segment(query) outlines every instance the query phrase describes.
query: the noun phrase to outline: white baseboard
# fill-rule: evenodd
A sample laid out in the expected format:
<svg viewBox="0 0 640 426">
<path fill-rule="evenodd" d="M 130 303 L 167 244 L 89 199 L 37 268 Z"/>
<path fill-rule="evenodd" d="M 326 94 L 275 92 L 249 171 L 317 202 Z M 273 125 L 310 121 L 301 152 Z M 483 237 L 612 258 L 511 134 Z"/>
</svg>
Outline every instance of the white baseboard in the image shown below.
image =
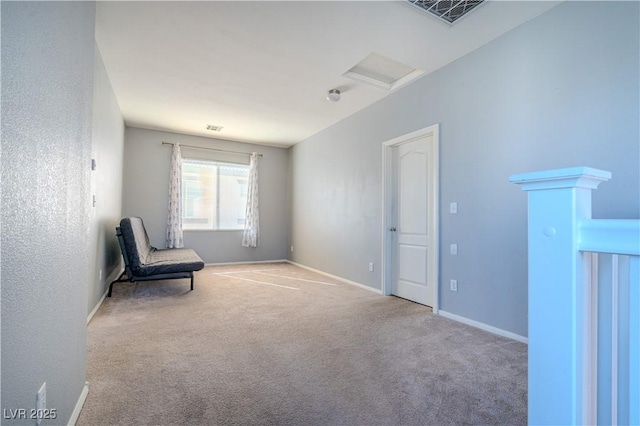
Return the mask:
<svg viewBox="0 0 640 426">
<path fill-rule="evenodd" d="M 230 262 L 214 263 L 206 263 L 205 266 L 220 266 L 232 265 L 255 264 L 259 264 L 280 263 L 284 263 L 289 262 L 285 259 L 280 259 L 278 260 L 273 260 L 251 261 Z"/>
<path fill-rule="evenodd" d="M 91 321 L 94 316 L 104 301 L 108 292 L 108 287 L 107 287 L 101 298 L 96 305 L 87 318 L 87 325 Z M 105 282 L 110 284 L 113 281 L 123 272 L 124 268 L 120 265 L 118 267 L 113 269 L 111 273 L 107 276 Z"/>
<path fill-rule="evenodd" d="M 438 314 L 446 318 L 466 324 L 489 332 L 495 334 L 515 340 L 523 343 L 528 344 L 528 338 L 499 328 L 495 327 L 461 316 L 442 310 L 438 310 Z"/>
<path fill-rule="evenodd" d="M 284 260 L 288 263 L 317 273 L 337 280 L 369 291 L 373 292 L 377 294 L 382 295 L 382 291 L 350 280 L 315 269 L 302 264 L 297 263 L 290 260 Z"/>
<path fill-rule="evenodd" d="M 88 325 L 98 310 L 101 306 L 105 299 L 108 292 L 108 289 L 102 296 L 94 308 L 89 314 L 87 318 L 87 323 Z"/>
<path fill-rule="evenodd" d="M 87 397 L 89 389 L 89 382 L 85 382 L 85 384 L 78 400 L 75 406 L 71 416 L 68 423 L 68 426 L 75 426 Z"/>
</svg>

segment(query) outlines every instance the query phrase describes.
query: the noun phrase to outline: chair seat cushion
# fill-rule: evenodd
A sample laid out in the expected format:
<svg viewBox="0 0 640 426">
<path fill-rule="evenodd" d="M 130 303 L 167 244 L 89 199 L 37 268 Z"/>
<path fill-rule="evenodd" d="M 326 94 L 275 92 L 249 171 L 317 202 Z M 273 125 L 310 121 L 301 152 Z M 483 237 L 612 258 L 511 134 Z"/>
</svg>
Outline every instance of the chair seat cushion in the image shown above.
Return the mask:
<svg viewBox="0 0 640 426">
<path fill-rule="evenodd" d="M 146 276 L 182 272 L 197 271 L 204 268 L 204 263 L 194 250 L 186 248 L 162 249 L 151 248 L 144 263 L 137 268 L 132 268 L 132 272 L 138 276 Z"/>
</svg>

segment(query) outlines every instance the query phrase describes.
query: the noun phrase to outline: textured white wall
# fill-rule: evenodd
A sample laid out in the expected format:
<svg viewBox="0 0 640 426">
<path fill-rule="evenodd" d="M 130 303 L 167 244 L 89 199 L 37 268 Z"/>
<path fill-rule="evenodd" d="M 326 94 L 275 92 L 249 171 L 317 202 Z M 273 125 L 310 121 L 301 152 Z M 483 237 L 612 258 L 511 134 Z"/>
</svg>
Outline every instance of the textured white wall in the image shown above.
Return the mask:
<svg viewBox="0 0 640 426">
<path fill-rule="evenodd" d="M 122 202 L 122 179 L 124 139 L 124 122 L 98 47 L 96 45 L 94 61 L 94 88 L 92 142 L 92 156 L 97 162 L 97 169 L 91 173 L 92 185 L 92 194 L 96 194 L 96 207 L 91 209 L 91 243 L 92 251 L 88 306 L 89 313 L 93 310 L 104 294 L 113 275 L 117 274 L 122 264 L 121 254 L 115 231 L 121 218 Z M 102 269 L 102 277 L 99 276 Z"/>
<path fill-rule="evenodd" d="M 291 148 L 291 242 L 295 249 L 291 260 L 379 289 L 381 285 L 380 268 L 368 273 L 368 262 L 381 263 L 382 142 L 440 122 L 440 293 L 440 309 L 521 335 L 527 336 L 527 231 L 526 194 L 507 180 L 512 173 L 583 165 L 613 171 L 613 179 L 594 192 L 594 217 L 638 217 L 640 210 L 639 78 L 639 4 L 635 2 L 566 2 L 466 56 L 404 88 L 381 101 Z M 459 214 L 449 215 L 449 202 L 458 202 Z M 449 291 L 449 279 L 458 279 L 458 293 Z M 458 256 L 447 254 L 450 243 L 458 243 Z"/>
<path fill-rule="evenodd" d="M 66 424 L 85 384 L 86 348 L 87 285 L 89 266 L 89 170 L 91 139 L 95 5 L 91 2 L 1 2 L 2 58 L 2 266 L 2 300 L 1 371 L 2 409 L 34 409 L 36 394 L 43 382 L 47 382 L 47 408 L 58 410 L 58 420 L 42 424 Z M 34 425 L 34 419 L 10 423 Z"/>
</svg>

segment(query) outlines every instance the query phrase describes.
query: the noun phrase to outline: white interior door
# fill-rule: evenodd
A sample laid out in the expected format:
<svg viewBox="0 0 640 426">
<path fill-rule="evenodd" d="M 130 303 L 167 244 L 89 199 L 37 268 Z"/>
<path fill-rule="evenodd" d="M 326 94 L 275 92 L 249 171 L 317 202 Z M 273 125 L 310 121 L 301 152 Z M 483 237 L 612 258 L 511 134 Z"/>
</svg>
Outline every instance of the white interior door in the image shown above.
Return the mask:
<svg viewBox="0 0 640 426">
<path fill-rule="evenodd" d="M 431 307 L 435 307 L 437 281 L 436 210 L 436 201 L 437 165 L 436 132 L 428 132 L 390 146 L 390 178 L 388 182 L 390 195 L 387 199 L 389 203 L 388 233 L 388 278 L 390 282 L 390 293 Z"/>
</svg>

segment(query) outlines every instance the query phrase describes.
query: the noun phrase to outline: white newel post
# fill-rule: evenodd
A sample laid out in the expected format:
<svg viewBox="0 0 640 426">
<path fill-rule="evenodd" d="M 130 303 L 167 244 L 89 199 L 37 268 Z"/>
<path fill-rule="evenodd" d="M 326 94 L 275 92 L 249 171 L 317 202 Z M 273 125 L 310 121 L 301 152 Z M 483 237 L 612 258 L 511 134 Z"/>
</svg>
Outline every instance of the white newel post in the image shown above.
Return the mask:
<svg viewBox="0 0 640 426">
<path fill-rule="evenodd" d="M 585 316 L 589 314 L 590 294 L 583 278 L 582 256 L 578 249 L 579 222 L 591 218 L 591 191 L 612 176 L 609 172 L 585 167 L 571 168 L 514 175 L 509 178 L 511 182 L 521 185 L 522 189 L 528 192 L 529 214 L 528 237 L 529 263 L 528 280 L 529 351 L 528 360 L 528 422 L 535 425 L 552 424 L 584 424 L 589 416 L 584 412 L 590 408 L 585 405 L 584 384 L 587 355 L 585 347 L 589 321 Z"/>
<path fill-rule="evenodd" d="M 629 355 L 629 424 L 636 425 L 640 425 L 640 256 L 630 257 L 630 271 L 631 283 L 629 291 L 630 310 L 630 323 L 629 334 L 631 337 Z"/>
</svg>

